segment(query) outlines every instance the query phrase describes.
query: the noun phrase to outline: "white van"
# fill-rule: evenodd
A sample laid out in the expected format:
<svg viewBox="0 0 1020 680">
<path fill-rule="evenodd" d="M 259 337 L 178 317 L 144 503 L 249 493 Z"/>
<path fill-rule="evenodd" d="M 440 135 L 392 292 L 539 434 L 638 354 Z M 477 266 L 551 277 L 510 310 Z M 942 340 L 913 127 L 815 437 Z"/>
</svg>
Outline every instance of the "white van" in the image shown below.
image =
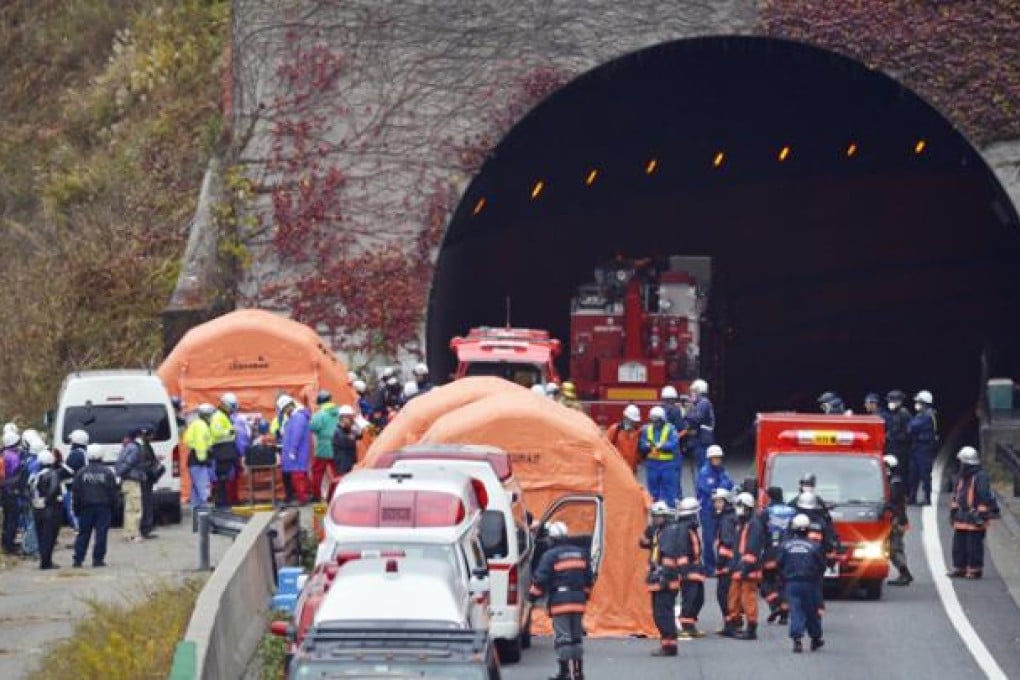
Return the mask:
<svg viewBox="0 0 1020 680">
<path fill-rule="evenodd" d="M 491 634 L 495 641 L 502 663 L 517 663 L 524 649 L 530 647 L 531 604 L 527 596 L 531 584 L 535 542 L 531 530 L 533 518 L 526 506 L 522 487 L 514 475 L 509 454 L 494 446 L 447 444 L 416 444 L 380 456 L 375 463 L 377 467 L 391 466 L 392 470 L 425 470 L 459 472 L 480 483 L 483 488 L 478 490 L 483 510 L 480 527 L 480 537 L 490 572 L 492 611 Z M 591 517 L 590 533 L 593 543 L 587 546 L 593 553 L 593 561 L 598 560 L 601 552 L 603 521 L 602 498 L 595 496 L 572 496 L 557 499 L 541 522 L 551 521 L 569 505 L 572 517 Z M 578 508 L 577 504 L 587 504 L 589 508 Z M 577 527 L 580 533 L 588 533 L 583 527 Z"/>
<path fill-rule="evenodd" d="M 61 388 L 57 409 L 52 419 L 54 445 L 65 456 L 70 448 L 69 436 L 72 431 L 82 429 L 89 433 L 90 442 L 103 446 L 103 462 L 114 464 L 130 430 L 142 424 L 151 424 L 154 429 L 152 444 L 157 458 L 166 470 L 155 486 L 153 497 L 156 515 L 177 524 L 181 518 L 179 461 L 176 452 L 180 435 L 168 392 L 157 373 L 145 370 L 104 370 L 75 372 L 66 377 Z"/>
</svg>

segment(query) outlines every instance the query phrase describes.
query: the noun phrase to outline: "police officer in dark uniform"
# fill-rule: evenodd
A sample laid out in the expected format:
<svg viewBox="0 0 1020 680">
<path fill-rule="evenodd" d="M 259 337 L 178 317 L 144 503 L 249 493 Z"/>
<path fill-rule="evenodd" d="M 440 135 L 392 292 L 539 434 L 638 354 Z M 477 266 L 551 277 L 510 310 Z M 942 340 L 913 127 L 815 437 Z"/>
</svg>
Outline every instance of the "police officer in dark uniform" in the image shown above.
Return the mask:
<svg viewBox="0 0 1020 680">
<path fill-rule="evenodd" d="M 908 504 L 917 503 L 917 491 L 922 488 L 925 499 L 917 504 L 924 505 L 931 505 L 931 479 L 934 462 L 938 448 L 938 431 L 937 416 L 933 406 L 933 397 L 930 391 L 922 390 L 915 395 L 915 414 L 907 425 L 910 436 L 910 475 L 908 485 Z"/>
<path fill-rule="evenodd" d="M 950 509 L 950 516 L 954 529 L 952 548 L 953 569 L 947 574 L 951 577 L 964 577 L 970 579 L 980 579 L 983 573 L 984 555 L 984 540 L 989 521 L 999 515 L 999 508 L 992 492 L 987 474 L 981 466 L 979 455 L 973 447 L 965 446 L 956 454 L 960 465 L 960 471 Z"/>
<path fill-rule="evenodd" d="M 778 620 L 780 624 L 786 625 L 788 616 L 788 605 L 783 595 L 783 586 L 778 565 L 778 555 L 781 544 L 788 535 L 790 521 L 797 512 L 783 500 L 783 490 L 779 487 L 768 487 L 769 505 L 763 510 L 762 517 L 765 528 L 765 547 L 763 567 L 762 595 L 771 609 L 767 622 L 772 623 Z"/>
<path fill-rule="evenodd" d="M 79 530 L 74 546 L 73 567 L 80 568 L 87 552 L 91 536 L 94 530 L 96 536 L 92 556 L 92 567 L 104 567 L 107 544 L 107 535 L 111 524 L 114 505 L 118 494 L 116 478 L 111 468 L 102 462 L 102 448 L 97 445 L 90 445 L 87 450 L 87 465 L 76 474 L 72 483 L 72 489 L 75 512 L 79 519 Z"/>
<path fill-rule="evenodd" d="M 705 569 L 703 565 L 703 546 L 698 524 L 699 520 L 700 504 L 696 498 L 689 497 L 681 500 L 677 510 L 676 534 L 678 542 L 677 547 L 677 569 L 680 582 L 681 608 L 679 637 L 683 639 L 703 638 L 706 634 L 697 627 L 697 621 L 704 604 Z"/>
<path fill-rule="evenodd" d="M 899 470 L 898 458 L 887 454 L 884 458 L 888 472 L 888 477 L 890 489 L 890 500 L 886 509 L 891 515 L 890 544 L 890 561 L 898 570 L 898 577 L 887 582 L 891 586 L 907 586 L 914 580 L 907 564 L 905 549 L 905 535 L 909 525 L 906 507 L 906 483 Z"/>
<path fill-rule="evenodd" d="M 584 549 L 565 542 L 568 532 L 566 525 L 561 522 L 553 522 L 545 527 L 546 534 L 554 545 L 543 554 L 535 571 L 529 596 L 533 601 L 545 596 L 547 611 L 552 620 L 554 633 L 554 642 L 559 668 L 557 675 L 553 676 L 549 680 L 583 680 L 583 616 L 594 580 L 589 553 Z"/>
<path fill-rule="evenodd" d="M 677 656 L 677 632 L 675 607 L 680 585 L 677 561 L 679 554 L 679 538 L 674 511 L 665 501 L 655 501 L 650 510 L 651 520 L 639 542 L 639 546 L 649 551 L 646 585 L 650 594 L 653 619 L 660 635 L 660 647 L 652 652 L 652 656 Z"/>
<path fill-rule="evenodd" d="M 713 493 L 712 499 L 714 507 L 714 531 L 712 548 L 715 552 L 716 558 L 716 588 L 717 602 L 724 622 L 728 617 L 728 600 L 731 578 L 730 561 L 732 557 L 736 539 L 736 519 L 734 510 L 731 503 L 732 491 L 722 488 L 717 488 Z M 721 636 L 725 631 L 725 625 L 715 632 Z"/>
<path fill-rule="evenodd" d="M 910 441 L 909 424 L 911 420 L 911 414 L 904 404 L 907 395 L 901 390 L 891 390 L 887 395 L 886 436 L 885 455 L 896 456 L 898 463 L 898 473 L 906 484 L 910 477 Z"/>
<path fill-rule="evenodd" d="M 63 467 L 57 464 L 53 451 L 46 449 L 38 454 L 40 469 L 29 482 L 32 509 L 39 545 L 40 569 L 47 570 L 59 568 L 51 559 L 58 535 L 62 517 Z"/>
<path fill-rule="evenodd" d="M 798 514 L 790 522 L 792 536 L 781 545 L 778 557 L 778 565 L 785 583 L 786 597 L 790 606 L 790 636 L 793 641 L 793 652 L 798 653 L 803 651 L 801 640 L 806 629 L 811 641 L 810 647 L 813 652 L 823 646 L 821 618 L 819 612 L 821 604 L 819 597 L 826 561 L 820 545 L 808 539 L 806 534 L 810 531 L 811 521 L 805 514 Z"/>
</svg>

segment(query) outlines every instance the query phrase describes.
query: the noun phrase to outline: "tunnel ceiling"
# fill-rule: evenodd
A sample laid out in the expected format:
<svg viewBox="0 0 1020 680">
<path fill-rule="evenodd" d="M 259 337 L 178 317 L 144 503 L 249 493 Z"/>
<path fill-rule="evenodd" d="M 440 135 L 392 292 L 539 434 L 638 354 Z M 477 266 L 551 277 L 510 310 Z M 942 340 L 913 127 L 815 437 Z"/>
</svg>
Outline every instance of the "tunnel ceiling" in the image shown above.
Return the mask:
<svg viewBox="0 0 1020 680">
<path fill-rule="evenodd" d="M 592 279 L 593 267 L 618 253 L 634 256 L 709 255 L 714 268 L 708 323 L 717 331 L 719 364 L 708 371 L 735 433 L 759 410 L 800 405 L 822 389 L 836 389 L 854 404 L 869 390 L 931 388 L 947 411 L 963 413 L 977 394 L 982 354 L 1001 372 L 1015 371 L 1009 347 L 1018 327 L 1018 217 L 999 184 L 974 149 L 939 114 L 893 80 L 851 60 L 805 45 L 762 38 L 708 38 L 665 44 L 618 59 L 580 77 L 546 99 L 504 138 L 466 191 L 441 248 L 428 311 L 427 334 L 430 363 L 443 375 L 454 366 L 448 339 L 477 324 L 503 324 L 508 296 L 514 325 L 548 328 L 566 341 L 569 328 L 569 302 L 577 286 Z"/>
</svg>

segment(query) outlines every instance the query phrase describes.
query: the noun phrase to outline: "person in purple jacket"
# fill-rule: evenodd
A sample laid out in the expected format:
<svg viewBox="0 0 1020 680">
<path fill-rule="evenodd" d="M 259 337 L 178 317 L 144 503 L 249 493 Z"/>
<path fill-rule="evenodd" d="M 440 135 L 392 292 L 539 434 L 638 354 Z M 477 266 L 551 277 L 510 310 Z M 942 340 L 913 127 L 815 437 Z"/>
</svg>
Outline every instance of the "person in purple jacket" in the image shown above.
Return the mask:
<svg viewBox="0 0 1020 680">
<path fill-rule="evenodd" d="M 16 554 L 18 549 L 16 540 L 20 510 L 19 505 L 19 483 L 21 462 L 20 447 L 21 440 L 20 435 L 13 431 L 8 431 L 3 434 L 3 448 L 2 452 L 5 475 L 0 497 L 3 511 L 2 547 L 4 553 L 11 555 Z"/>
<path fill-rule="evenodd" d="M 307 504 L 309 487 L 308 474 L 310 446 L 310 416 L 308 410 L 285 394 L 278 399 L 277 407 L 281 414 L 281 420 L 285 421 L 281 451 L 283 477 L 286 503 L 303 505 Z"/>
</svg>

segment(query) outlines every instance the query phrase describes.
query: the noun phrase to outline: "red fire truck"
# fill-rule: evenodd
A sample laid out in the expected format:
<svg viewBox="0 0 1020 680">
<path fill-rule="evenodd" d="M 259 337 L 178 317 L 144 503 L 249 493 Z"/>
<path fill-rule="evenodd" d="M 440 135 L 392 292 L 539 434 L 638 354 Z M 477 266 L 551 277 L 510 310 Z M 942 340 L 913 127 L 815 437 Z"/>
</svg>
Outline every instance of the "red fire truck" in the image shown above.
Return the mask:
<svg viewBox="0 0 1020 680">
<path fill-rule="evenodd" d="M 591 417 L 604 427 L 619 419 L 625 406 L 632 401 L 645 409 L 658 404 L 661 387 L 672 385 L 681 393 L 688 391 L 690 382 L 702 372 L 702 316 L 706 310 L 711 272 L 710 258 L 673 256 L 662 261 L 618 259 L 596 270 L 594 282 L 582 285 L 571 303 L 570 376 Z"/>
<path fill-rule="evenodd" d="M 449 345 L 457 357 L 458 362 L 455 379 L 471 376 L 494 376 L 501 377 L 526 387 L 560 381 L 554 362 L 561 352 L 561 344 L 559 340 L 551 338 L 547 331 L 534 329 L 481 327 L 471 329 L 466 337 L 454 337 Z"/>
<path fill-rule="evenodd" d="M 889 488 L 883 462 L 885 430 L 883 420 L 876 416 L 831 416 L 818 414 L 770 413 L 758 415 L 756 429 L 756 471 L 761 503 L 767 503 L 766 489 L 771 486 L 782 488 L 785 501 L 793 501 L 798 492 L 798 481 L 807 472 L 816 476 L 816 492 L 828 508 L 844 550 L 834 565 L 826 571 L 826 581 L 847 588 L 862 587 L 870 599 L 880 598 L 883 583 L 889 572 L 888 545 L 891 517 L 886 508 L 889 498 Z"/>
</svg>

